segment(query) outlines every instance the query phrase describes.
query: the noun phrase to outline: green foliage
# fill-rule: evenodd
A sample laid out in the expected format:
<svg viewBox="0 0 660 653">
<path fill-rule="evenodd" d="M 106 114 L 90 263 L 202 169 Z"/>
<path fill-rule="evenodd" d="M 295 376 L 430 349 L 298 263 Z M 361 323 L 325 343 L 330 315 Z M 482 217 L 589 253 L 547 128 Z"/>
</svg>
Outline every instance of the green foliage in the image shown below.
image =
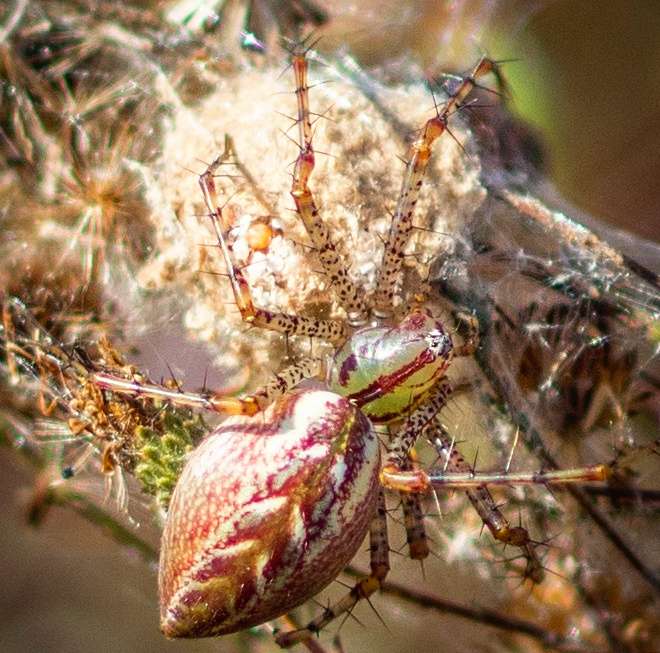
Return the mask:
<svg viewBox="0 0 660 653">
<path fill-rule="evenodd" d="M 175 486 L 183 468 L 187 456 L 209 430 L 200 415 L 166 406 L 160 412 L 157 418 L 158 422 L 153 427 L 139 426 L 136 432 L 136 456 L 138 461 L 135 468 L 135 474 L 145 492 L 154 496 L 162 507 L 167 509 Z"/>
</svg>

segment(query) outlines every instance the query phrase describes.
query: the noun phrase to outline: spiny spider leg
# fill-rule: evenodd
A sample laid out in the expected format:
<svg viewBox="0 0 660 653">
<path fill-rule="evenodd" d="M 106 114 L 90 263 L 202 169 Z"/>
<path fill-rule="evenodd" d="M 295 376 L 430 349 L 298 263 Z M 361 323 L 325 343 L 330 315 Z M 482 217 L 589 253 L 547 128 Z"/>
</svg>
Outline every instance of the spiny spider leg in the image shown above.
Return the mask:
<svg viewBox="0 0 660 653">
<path fill-rule="evenodd" d="M 302 381 L 309 378 L 322 377 L 325 373 L 323 359 L 310 357 L 301 359 L 280 371 L 273 380 L 257 389 L 254 393 L 241 398 L 224 396 L 213 393 L 197 393 L 183 392 L 157 385 L 122 378 L 103 373 L 95 373 L 92 378 L 98 387 L 119 394 L 138 397 L 145 397 L 164 400 L 176 405 L 207 410 L 223 414 L 238 415 L 253 415 L 264 409 L 276 399 L 294 388 Z"/>
<path fill-rule="evenodd" d="M 451 385 L 446 379 L 442 379 L 429 394 L 425 401 L 411 412 L 392 439 L 386 461 L 381 470 L 380 474 L 381 482 L 385 487 L 402 492 L 425 493 L 430 487 L 428 476 L 421 468 L 411 468 L 409 456 L 416 442 L 429 424 L 446 404 L 448 398 L 452 392 Z"/>
<path fill-rule="evenodd" d="M 411 413 L 393 439 L 387 460 L 381 471 L 381 484 L 403 494 L 410 493 L 419 500 L 419 494 L 425 492 L 435 479 L 419 468 L 411 468 L 409 455 L 420 435 L 429 429 L 452 392 L 450 383 L 445 379 L 438 384 L 425 402 Z M 497 540 L 520 548 L 527 561 L 525 576 L 535 583 L 541 582 L 544 574 L 542 565 L 535 552 L 535 546 L 529 537 L 527 530 L 522 527 L 512 527 L 497 507 L 487 487 L 474 483 L 475 472 L 453 445 L 440 425 L 438 433 L 429 438 L 441 456 L 447 459 L 447 469 L 450 474 L 457 473 L 473 481 L 470 485 L 467 481 L 462 487 L 485 524 Z M 415 518 L 415 507 L 407 504 L 404 499 L 404 508 L 408 507 L 411 523 L 406 525 L 409 541 L 411 537 L 420 543 L 417 559 L 423 559 L 428 553 L 424 532 L 418 532 L 419 520 Z M 574 480 L 604 480 L 605 476 L 601 473 L 605 466 L 597 466 L 591 476 L 585 476 L 584 470 L 573 470 L 556 474 L 556 482 L 570 482 Z M 527 482 L 539 481 L 543 473 L 524 475 Z M 489 475 L 488 479 L 496 476 L 498 481 L 505 475 Z M 411 546 L 411 558 L 416 557 Z M 421 517 L 421 506 L 418 512 Z"/>
<path fill-rule="evenodd" d="M 535 552 L 535 546 L 529 537 L 527 530 L 522 527 L 512 527 L 497 507 L 487 488 L 474 482 L 475 472 L 452 443 L 442 428 L 436 434 L 434 425 L 434 436 L 430 438 L 440 455 L 447 459 L 448 480 L 454 472 L 460 474 L 465 482 L 458 486 L 465 490 L 470 500 L 485 524 L 497 540 L 520 548 L 527 561 L 525 576 L 535 583 L 541 582 L 544 576 L 543 567 Z M 385 486 L 403 493 L 423 493 L 433 484 L 437 477 L 430 477 L 425 471 L 418 468 L 411 469 L 408 456 L 420 435 L 429 429 L 451 393 L 451 385 L 445 380 L 439 383 L 426 401 L 411 413 L 394 438 L 386 462 L 381 471 L 381 482 Z M 564 482 L 591 480 L 602 480 L 606 479 L 605 466 L 598 466 L 591 470 L 572 470 L 555 474 L 556 482 Z M 523 482 L 543 482 L 543 473 L 526 474 Z M 507 475 L 488 475 L 487 481 L 495 477 L 498 482 Z M 452 486 L 449 480 L 446 486 Z"/>
<path fill-rule="evenodd" d="M 482 57 L 469 75 L 463 79 L 454 93 L 449 97 L 442 110 L 436 112 L 436 116 L 428 120 L 421 131 L 421 136 L 412 144 L 408 153 L 406 169 L 395 213 L 384 252 L 374 300 L 374 315 L 383 318 L 392 317 L 395 294 L 402 264 L 404 251 L 413 227 L 413 214 L 434 141 L 440 137 L 446 129 L 450 115 L 460 108 L 463 101 L 474 87 L 478 78 L 496 69 L 496 64 L 490 58 Z"/>
<path fill-rule="evenodd" d="M 400 493 L 401 504 L 404 520 L 404 525 L 409 553 L 409 557 L 413 560 L 423 560 L 427 558 L 430 552 L 424 521 L 424 512 L 422 504 L 422 495 L 418 493 L 403 492 Z M 404 466 L 404 471 L 412 469 L 412 465 L 408 461 L 408 465 Z"/>
<path fill-rule="evenodd" d="M 585 484 L 592 482 L 604 482 L 612 477 L 612 468 L 605 463 L 585 467 L 545 471 L 525 472 L 485 472 L 467 471 L 452 473 L 428 474 L 430 484 L 435 488 L 462 489 L 487 485 L 518 485 Z"/>
<path fill-rule="evenodd" d="M 235 299 L 243 320 L 253 325 L 291 335 L 301 335 L 323 338 L 336 343 L 344 338 L 345 328 L 343 321 L 335 320 L 320 320 L 282 313 L 275 313 L 255 307 L 248 283 L 235 258 L 232 245 L 228 237 L 229 226 L 224 213 L 224 207 L 219 202 L 214 176 L 217 171 L 230 155 L 231 151 L 226 148 L 224 152 L 209 165 L 207 169 L 200 177 L 199 181 L 207 208 L 224 258 Z"/>
<path fill-rule="evenodd" d="M 403 522 L 406 533 L 406 543 L 408 547 L 409 557 L 413 560 L 423 560 L 427 558 L 430 552 L 424 522 L 424 511 L 422 506 L 423 494 L 404 491 L 400 491 L 399 494 L 403 516 Z M 413 462 L 411 454 L 415 452 L 412 450 L 405 460 L 400 461 L 400 467 L 402 471 L 411 471 L 413 468 Z M 390 442 L 395 434 L 390 430 Z"/>
<path fill-rule="evenodd" d="M 380 589 L 390 570 L 389 559 L 389 544 L 387 528 L 387 514 L 384 493 L 382 488 L 379 493 L 376 513 L 370 524 L 370 575 L 358 581 L 339 601 L 325 609 L 321 615 L 308 623 L 305 628 L 281 633 L 276 636 L 276 641 L 280 646 L 287 648 L 307 639 L 318 633 L 341 615 L 351 612 L 357 603 L 363 599 L 367 599 Z"/>
<path fill-rule="evenodd" d="M 544 577 L 544 569 L 536 553 L 536 547 L 529 537 L 528 531 L 521 526 L 512 527 L 497 506 L 491 494 L 485 486 L 465 489 L 467 496 L 484 523 L 488 527 L 494 538 L 506 544 L 519 547 L 527 561 L 524 576 L 531 579 L 533 583 L 541 583 Z M 453 441 L 439 422 L 436 419 L 434 424 L 427 429 L 427 437 L 438 453 L 445 461 L 447 471 L 471 474 L 474 470 L 454 445 Z"/>
<path fill-rule="evenodd" d="M 350 279 L 347 267 L 331 238 L 327 227 L 321 219 L 308 183 L 315 164 L 314 150 L 312 144 L 312 128 L 310 119 L 306 52 L 297 47 L 292 56 L 292 64 L 295 74 L 300 146 L 300 152 L 295 164 L 291 193 L 299 215 L 318 254 L 319 259 L 330 281 L 340 303 L 347 312 L 349 325 L 361 327 L 367 320 L 367 309 L 363 291 Z"/>
</svg>

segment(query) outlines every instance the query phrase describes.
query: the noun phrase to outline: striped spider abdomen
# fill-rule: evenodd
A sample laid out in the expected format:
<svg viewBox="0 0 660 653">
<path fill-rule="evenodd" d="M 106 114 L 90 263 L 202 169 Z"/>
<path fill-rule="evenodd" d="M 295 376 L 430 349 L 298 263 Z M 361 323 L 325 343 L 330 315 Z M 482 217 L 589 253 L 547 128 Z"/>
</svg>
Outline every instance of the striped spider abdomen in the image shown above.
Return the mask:
<svg viewBox="0 0 660 653">
<path fill-rule="evenodd" d="M 191 455 L 174 492 L 162 541 L 159 580 L 162 630 L 168 637 L 202 637 L 228 633 L 266 622 L 298 606 L 329 584 L 352 558 L 366 534 L 376 506 L 380 460 L 378 440 L 367 418 L 347 399 L 321 389 L 289 393 L 256 417 L 234 417 L 222 423 Z"/>
</svg>

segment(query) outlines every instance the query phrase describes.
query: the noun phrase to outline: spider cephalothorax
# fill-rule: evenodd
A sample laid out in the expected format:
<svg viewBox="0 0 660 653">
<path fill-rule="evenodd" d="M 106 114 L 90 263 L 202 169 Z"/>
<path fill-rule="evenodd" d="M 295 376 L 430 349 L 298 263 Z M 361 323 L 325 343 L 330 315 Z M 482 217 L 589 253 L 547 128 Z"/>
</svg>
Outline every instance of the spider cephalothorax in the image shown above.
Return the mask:
<svg viewBox="0 0 660 653">
<path fill-rule="evenodd" d="M 329 375 L 330 388 L 335 392 L 350 399 L 357 406 L 375 423 L 388 423 L 407 415 L 428 393 L 438 382 L 450 364 L 453 345 L 451 338 L 441 323 L 422 310 L 415 310 L 394 327 L 380 326 L 366 327 L 355 332 L 338 351 L 334 357 Z"/>
</svg>

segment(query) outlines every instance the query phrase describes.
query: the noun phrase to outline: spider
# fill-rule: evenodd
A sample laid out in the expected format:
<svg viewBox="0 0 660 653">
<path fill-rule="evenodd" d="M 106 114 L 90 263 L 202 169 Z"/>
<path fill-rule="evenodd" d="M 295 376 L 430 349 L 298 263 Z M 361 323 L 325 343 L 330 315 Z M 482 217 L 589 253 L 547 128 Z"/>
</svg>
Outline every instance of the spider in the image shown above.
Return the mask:
<svg viewBox="0 0 660 653">
<path fill-rule="evenodd" d="M 153 397 L 230 416 L 191 455 L 174 491 L 163 535 L 159 571 L 161 627 L 167 637 L 200 637 L 226 634 L 269 621 L 297 607 L 326 587 L 352 558 L 368 531 L 370 540 L 371 573 L 354 585 L 347 594 L 302 628 L 277 634 L 276 643 L 287 648 L 314 635 L 380 589 L 390 568 L 384 489 L 399 492 L 411 559 L 423 560 L 429 555 L 421 498 L 431 486 L 431 478 L 414 462 L 414 447 L 421 435 L 429 438 L 445 461 L 446 470 L 471 477 L 475 474 L 436 419 L 453 390 L 445 374 L 454 358 L 472 355 L 478 344 L 478 326 L 469 315 L 458 315 L 464 327 L 461 344 L 455 343 L 448 328 L 426 308 L 422 291 L 407 305 L 399 301 L 398 290 L 405 248 L 413 226 L 415 206 L 434 142 L 447 130 L 449 120 L 464 104 L 482 76 L 499 73 L 497 63 L 484 55 L 465 78 L 458 79 L 448 99 L 425 124 L 410 149 L 397 206 L 383 254 L 376 291 L 368 298 L 350 276 L 342 255 L 319 213 L 309 184 L 315 161 L 309 96 L 307 51 L 298 46 L 292 53 L 300 150 L 294 168 L 291 195 L 340 306 L 345 310 L 346 319 L 321 319 L 268 311 L 254 305 L 251 289 L 233 251 L 227 205 L 222 203 L 214 179 L 233 153 L 231 142 L 198 179 L 241 317 L 249 325 L 285 334 L 325 339 L 335 347 L 331 358 L 303 357 L 276 373 L 275 379 L 240 399 L 211 393 L 188 393 L 97 372 L 93 380 L 103 390 L 135 396 Z M 545 574 L 534 543 L 523 526 L 511 526 L 499 510 L 486 487 L 468 479 L 466 493 L 495 539 L 520 548 L 526 561 L 525 577 L 539 583 Z M 376 426 L 389 431 L 388 451 L 382 464 Z M 322 389 L 305 385 L 312 379 L 326 384 Z"/>
</svg>

